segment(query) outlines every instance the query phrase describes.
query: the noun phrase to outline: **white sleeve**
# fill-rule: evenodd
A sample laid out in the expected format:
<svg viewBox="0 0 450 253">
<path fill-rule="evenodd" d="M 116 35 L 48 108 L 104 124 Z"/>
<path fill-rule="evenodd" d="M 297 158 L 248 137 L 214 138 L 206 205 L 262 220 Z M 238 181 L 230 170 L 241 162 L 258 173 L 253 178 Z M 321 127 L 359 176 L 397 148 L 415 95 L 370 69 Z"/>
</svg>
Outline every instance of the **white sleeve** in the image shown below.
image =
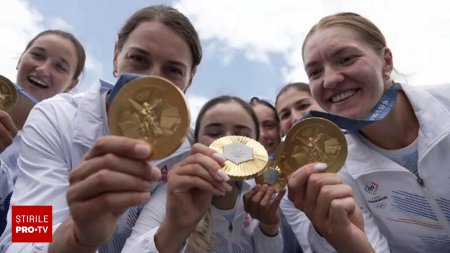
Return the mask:
<svg viewBox="0 0 450 253">
<path fill-rule="evenodd" d="M 261 230 L 259 226 L 259 221 L 255 219 L 254 221 L 257 223 L 253 231 L 253 240 L 254 252 L 257 253 L 282 253 L 283 251 L 283 240 L 280 230 L 277 235 L 272 237 L 265 235 Z"/>
<path fill-rule="evenodd" d="M 309 227 L 311 223 L 309 219 L 304 212 L 296 208 L 292 202 L 288 198 L 288 193 L 286 193 L 280 203 L 280 208 L 288 223 L 290 225 L 295 236 L 304 253 L 312 253 L 310 245 L 308 238 L 308 233 Z"/>
<path fill-rule="evenodd" d="M 122 252 L 157 252 L 154 243 L 154 236 L 157 230 L 165 217 L 166 204 L 167 194 L 167 184 L 160 184 L 152 194 L 150 201 L 145 205 L 138 218 L 134 227 L 133 228 L 131 236 L 128 238 Z"/>
<path fill-rule="evenodd" d="M 52 219 L 54 232 L 61 222 L 69 216 L 69 210 L 66 199 L 66 194 L 69 184 L 68 177 L 69 171 L 67 163 L 64 158 L 59 134 L 65 132 L 58 128 L 57 123 L 51 121 L 56 119 L 56 115 L 47 113 L 53 109 L 46 106 L 45 102 L 37 105 L 31 112 L 22 133 L 21 150 L 21 154 L 18 161 L 18 166 L 21 171 L 16 183 L 14 192 L 11 199 L 11 205 L 8 213 L 7 226 L 0 240 L 0 252 L 16 253 L 19 252 L 47 252 L 48 243 L 11 243 L 11 207 L 14 205 L 52 205 L 53 215 Z"/>
</svg>

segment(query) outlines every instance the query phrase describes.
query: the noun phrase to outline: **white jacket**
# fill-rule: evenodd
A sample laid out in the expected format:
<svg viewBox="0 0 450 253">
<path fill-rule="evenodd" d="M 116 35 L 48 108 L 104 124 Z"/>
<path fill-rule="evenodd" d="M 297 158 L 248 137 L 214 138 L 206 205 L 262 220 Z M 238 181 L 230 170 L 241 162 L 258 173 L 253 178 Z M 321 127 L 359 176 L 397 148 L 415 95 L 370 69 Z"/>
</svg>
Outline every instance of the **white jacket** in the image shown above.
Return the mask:
<svg viewBox="0 0 450 253">
<path fill-rule="evenodd" d="M 37 104 L 31 112 L 22 131 L 21 153 L 18 162 L 21 172 L 16 183 L 10 205 L 53 205 L 53 233 L 60 224 L 70 215 L 66 195 L 69 185 L 68 178 L 70 171 L 79 165 L 83 156 L 98 137 L 110 134 L 108 126 L 105 102 L 107 91 L 112 88 L 111 84 L 100 80 L 87 93 L 74 95 L 68 94 L 61 94 Z M 119 218 L 114 236 L 100 248 L 100 252 L 120 252 L 126 240 L 131 233 L 131 229 L 143 206 L 130 208 Z M 16 253 L 21 252 L 48 252 L 48 243 L 11 243 L 11 211 L 8 211 L 8 224 L 0 240 L 0 252 Z M 190 148 L 188 141 L 187 141 L 169 158 L 153 162 L 163 171 L 163 175 L 177 162 L 186 156 Z"/>
<path fill-rule="evenodd" d="M 241 192 L 238 196 L 234 208 L 229 210 L 219 210 L 211 206 L 211 213 L 213 228 L 213 236 L 216 247 L 210 252 L 230 253 L 234 252 L 277 253 L 283 252 L 283 241 L 281 233 L 273 237 L 266 236 L 259 228 L 259 221 L 252 218 L 244 209 L 242 197 L 254 185 L 249 181 L 244 181 Z M 127 241 L 123 251 L 129 253 L 139 252 L 144 253 L 157 253 L 158 251 L 154 243 L 154 237 L 165 216 L 167 190 L 166 185 L 162 185 L 155 190 L 149 203 L 147 203 L 133 228 L 132 235 Z M 222 215 L 235 213 L 232 224 Z"/>
<path fill-rule="evenodd" d="M 382 155 L 365 144 L 359 135 L 351 135 L 347 137 L 349 148 L 349 155 L 341 173 L 343 180 L 353 188 L 357 202 L 361 205 L 362 209 L 370 213 L 365 222 L 375 222 L 382 233 L 388 241 L 390 250 L 394 253 L 401 252 L 450 252 L 450 85 L 420 88 L 402 85 L 416 115 L 420 126 L 418 137 L 418 172 L 424 183 L 423 187 L 419 184 L 416 176 L 410 171 Z"/>
</svg>

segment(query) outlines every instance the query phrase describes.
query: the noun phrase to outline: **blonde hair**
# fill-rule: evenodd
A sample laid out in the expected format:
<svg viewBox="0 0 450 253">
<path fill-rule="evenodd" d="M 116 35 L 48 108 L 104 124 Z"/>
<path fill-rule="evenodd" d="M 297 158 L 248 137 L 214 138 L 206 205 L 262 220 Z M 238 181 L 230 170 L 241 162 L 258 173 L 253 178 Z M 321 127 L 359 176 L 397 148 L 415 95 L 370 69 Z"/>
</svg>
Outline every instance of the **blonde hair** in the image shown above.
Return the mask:
<svg viewBox="0 0 450 253">
<path fill-rule="evenodd" d="M 202 253 L 211 251 L 213 249 L 212 232 L 212 218 L 211 211 L 209 208 L 204 217 L 200 221 L 192 233 L 188 238 L 187 243 L 187 252 L 192 253 Z"/>
</svg>

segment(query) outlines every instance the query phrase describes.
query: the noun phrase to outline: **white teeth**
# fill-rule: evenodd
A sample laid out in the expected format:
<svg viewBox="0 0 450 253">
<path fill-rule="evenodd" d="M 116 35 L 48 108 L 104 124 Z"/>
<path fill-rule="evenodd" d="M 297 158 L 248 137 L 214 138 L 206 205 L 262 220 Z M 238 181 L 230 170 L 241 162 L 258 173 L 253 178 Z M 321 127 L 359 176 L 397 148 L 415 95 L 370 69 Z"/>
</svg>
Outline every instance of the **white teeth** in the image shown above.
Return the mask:
<svg viewBox="0 0 450 253">
<path fill-rule="evenodd" d="M 339 102 L 348 98 L 354 95 L 357 92 L 354 90 L 349 90 L 334 96 L 331 98 L 332 102 Z"/>
<path fill-rule="evenodd" d="M 30 80 L 37 83 L 38 84 L 45 87 L 48 87 L 48 85 L 44 82 L 34 77 L 29 77 Z"/>
</svg>

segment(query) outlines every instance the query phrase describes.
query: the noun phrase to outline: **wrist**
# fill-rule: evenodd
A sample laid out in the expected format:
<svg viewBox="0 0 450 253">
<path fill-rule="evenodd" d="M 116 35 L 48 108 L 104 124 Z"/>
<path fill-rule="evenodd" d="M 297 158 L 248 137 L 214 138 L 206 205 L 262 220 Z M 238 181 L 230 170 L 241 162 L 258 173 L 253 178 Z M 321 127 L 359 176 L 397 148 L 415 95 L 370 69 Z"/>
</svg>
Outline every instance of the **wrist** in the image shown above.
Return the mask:
<svg viewBox="0 0 450 253">
<path fill-rule="evenodd" d="M 279 232 L 279 228 L 278 224 L 272 225 L 267 224 L 263 223 L 260 222 L 259 225 L 260 230 L 267 236 L 269 237 L 273 237 L 277 236 Z"/>
<path fill-rule="evenodd" d="M 192 230 L 184 229 L 176 226 L 169 221 L 164 220 L 161 224 L 154 237 L 154 241 L 156 247 L 160 253 L 170 253 L 181 252 L 181 251 L 185 245 L 186 241 L 188 237 L 192 232 Z"/>
</svg>

